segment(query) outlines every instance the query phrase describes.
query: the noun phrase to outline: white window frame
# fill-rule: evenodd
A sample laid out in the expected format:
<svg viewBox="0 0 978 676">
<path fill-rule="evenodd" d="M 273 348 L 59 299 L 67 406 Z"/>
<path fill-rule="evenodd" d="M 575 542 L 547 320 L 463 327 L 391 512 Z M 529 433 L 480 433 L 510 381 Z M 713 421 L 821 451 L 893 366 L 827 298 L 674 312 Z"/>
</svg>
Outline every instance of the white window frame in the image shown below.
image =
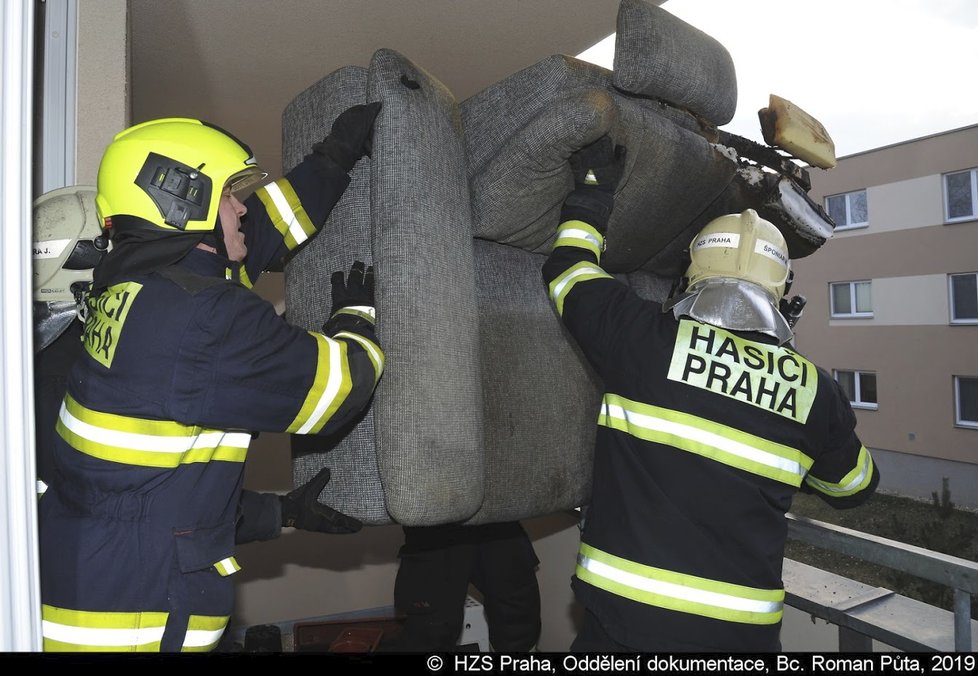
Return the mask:
<svg viewBox="0 0 978 676">
<path fill-rule="evenodd" d="M 960 376 L 953 376 L 954 386 L 955 418 L 955 425 L 958 427 L 973 429 L 978 429 L 978 420 L 962 419 L 961 408 L 961 380 L 974 381 L 978 387 L 978 377 Z"/>
<path fill-rule="evenodd" d="M 870 319 L 874 317 L 872 309 L 861 312 L 857 310 L 856 288 L 858 284 L 870 284 L 870 303 L 872 306 L 872 284 L 871 280 L 853 280 L 855 281 L 837 282 L 829 282 L 829 295 L 830 317 L 834 319 Z M 847 313 L 838 312 L 835 307 L 835 295 L 834 290 L 836 286 L 848 285 L 852 311 Z"/>
<path fill-rule="evenodd" d="M 826 213 L 829 213 L 829 200 L 835 198 L 845 198 L 846 223 L 835 223 L 835 231 L 841 231 L 869 227 L 869 221 L 853 222 L 851 215 L 851 196 L 862 193 L 865 197 L 867 208 L 867 219 L 869 209 L 868 200 L 868 196 L 865 189 L 827 196 L 824 200 L 824 206 Z"/>
<path fill-rule="evenodd" d="M 953 278 L 958 277 L 973 276 L 978 282 L 978 273 L 952 273 L 948 275 L 948 292 L 950 324 L 960 324 L 971 325 L 978 324 L 978 317 L 971 317 L 961 318 L 955 317 L 955 302 L 953 282 Z"/>
<path fill-rule="evenodd" d="M 973 168 L 968 170 L 952 172 L 947 173 L 943 175 L 942 185 L 944 193 L 944 211 L 945 223 L 954 223 L 974 220 L 978 219 L 978 169 Z M 947 185 L 947 181 L 950 176 L 955 176 L 961 174 L 970 174 L 970 179 L 972 210 L 971 214 L 952 218 L 949 213 L 949 193 Z"/>
<path fill-rule="evenodd" d="M 862 401 L 862 386 L 861 381 L 864 376 L 871 375 L 875 379 L 877 375 L 875 371 L 871 371 L 852 369 L 835 369 L 832 374 L 836 381 L 839 381 L 839 375 L 843 373 L 848 373 L 853 374 L 853 378 L 854 400 L 850 400 L 851 407 L 855 409 L 878 410 L 878 402 L 874 402 Z"/>
</svg>

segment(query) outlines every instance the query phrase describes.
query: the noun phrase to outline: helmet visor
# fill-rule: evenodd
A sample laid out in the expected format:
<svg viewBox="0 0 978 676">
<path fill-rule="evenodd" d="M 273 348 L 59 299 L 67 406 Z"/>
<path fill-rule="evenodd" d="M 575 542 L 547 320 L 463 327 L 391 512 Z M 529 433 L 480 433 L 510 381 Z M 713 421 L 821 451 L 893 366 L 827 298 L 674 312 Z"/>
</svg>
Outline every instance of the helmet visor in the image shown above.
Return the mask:
<svg viewBox="0 0 978 676">
<path fill-rule="evenodd" d="M 224 187 L 232 194 L 239 197 L 252 190 L 269 175 L 256 167 L 238 173 L 230 177 Z"/>
</svg>

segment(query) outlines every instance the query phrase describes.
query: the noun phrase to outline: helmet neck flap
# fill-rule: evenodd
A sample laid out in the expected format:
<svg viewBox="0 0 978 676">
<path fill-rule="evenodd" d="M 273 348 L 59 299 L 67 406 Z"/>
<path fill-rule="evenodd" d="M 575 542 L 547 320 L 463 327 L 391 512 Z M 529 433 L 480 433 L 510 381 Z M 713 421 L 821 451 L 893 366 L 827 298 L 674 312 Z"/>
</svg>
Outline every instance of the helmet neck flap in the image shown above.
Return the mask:
<svg viewBox="0 0 978 676">
<path fill-rule="evenodd" d="M 56 301 L 42 302 L 34 301 L 33 306 L 34 336 L 33 350 L 35 354 L 45 349 L 61 336 L 64 332 L 78 317 L 78 305 L 73 301 Z"/>
<path fill-rule="evenodd" d="M 740 279 L 730 278 L 710 278 L 692 285 L 685 291 L 677 294 L 662 304 L 663 312 L 672 311 L 677 319 L 685 315 L 704 323 L 734 331 L 757 332 L 774 337 L 780 346 L 793 339 L 793 332 L 789 324 L 772 300 L 768 292 L 758 285 Z"/>
<path fill-rule="evenodd" d="M 176 263 L 198 245 L 205 233 L 196 232 L 173 234 L 153 228 L 129 227 L 116 228 L 119 217 L 112 220 L 115 231 L 111 250 L 94 270 L 92 294 L 96 295 L 109 286 L 131 278 L 135 275 L 149 273 Z M 125 224 L 126 217 L 120 217 Z"/>
</svg>

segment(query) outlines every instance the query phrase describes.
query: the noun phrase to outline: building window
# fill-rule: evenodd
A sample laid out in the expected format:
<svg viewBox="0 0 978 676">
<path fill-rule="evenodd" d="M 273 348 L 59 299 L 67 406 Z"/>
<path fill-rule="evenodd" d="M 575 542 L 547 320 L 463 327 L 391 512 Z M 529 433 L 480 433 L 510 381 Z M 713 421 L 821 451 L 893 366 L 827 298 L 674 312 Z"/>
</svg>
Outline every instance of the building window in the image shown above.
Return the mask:
<svg viewBox="0 0 978 676">
<path fill-rule="evenodd" d="M 978 378 L 954 376 L 955 392 L 955 421 L 958 426 L 978 429 Z"/>
<path fill-rule="evenodd" d="M 947 222 L 975 219 L 978 215 L 978 170 L 973 169 L 966 171 L 953 173 L 944 175 L 945 197 L 945 218 Z"/>
<path fill-rule="evenodd" d="M 837 230 L 868 226 L 868 214 L 867 195 L 865 190 L 861 190 L 832 196 L 826 197 L 826 209 L 835 224 Z"/>
<path fill-rule="evenodd" d="M 874 410 L 878 408 L 876 376 L 875 372 L 843 370 L 835 370 L 834 375 L 854 408 L 870 409 Z"/>
<path fill-rule="evenodd" d="M 973 324 L 978 323 L 978 273 L 969 273 L 965 274 L 955 274 L 949 275 L 949 285 L 951 316 L 951 323 L 958 323 Z"/>
<path fill-rule="evenodd" d="M 831 315 L 834 318 L 861 318 L 872 317 L 871 286 L 871 281 L 830 283 Z"/>
</svg>

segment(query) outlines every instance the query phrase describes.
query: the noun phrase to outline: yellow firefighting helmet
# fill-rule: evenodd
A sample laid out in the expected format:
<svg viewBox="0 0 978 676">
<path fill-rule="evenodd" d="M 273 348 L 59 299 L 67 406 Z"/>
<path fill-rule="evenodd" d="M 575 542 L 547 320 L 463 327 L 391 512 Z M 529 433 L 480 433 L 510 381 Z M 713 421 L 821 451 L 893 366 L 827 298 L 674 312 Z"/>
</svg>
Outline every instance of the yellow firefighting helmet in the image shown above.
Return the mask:
<svg viewBox="0 0 978 676">
<path fill-rule="evenodd" d="M 751 208 L 740 213 L 721 216 L 708 223 L 692 241 L 689 249 L 690 263 L 687 273 L 689 288 L 706 279 L 716 278 L 737 279 L 758 285 L 768 293 L 775 304 L 783 297 L 790 274 L 790 263 L 787 246 L 784 237 L 774 225 L 763 219 Z"/>
<path fill-rule="evenodd" d="M 48 192 L 36 199 L 33 205 L 33 302 L 35 351 L 41 351 L 56 340 L 78 316 L 84 296 L 91 284 L 94 268 L 103 257 L 108 247 L 95 208 L 96 189 L 92 186 L 73 186 Z"/>
<path fill-rule="evenodd" d="M 143 122 L 117 134 L 104 153 L 98 172 L 96 207 L 101 222 L 109 228 L 136 223 L 140 226 L 176 233 L 189 232 L 210 232 L 215 228 L 222 191 L 228 184 L 236 191 L 264 177 L 249 147 L 226 131 L 196 119 L 167 118 Z"/>
</svg>

